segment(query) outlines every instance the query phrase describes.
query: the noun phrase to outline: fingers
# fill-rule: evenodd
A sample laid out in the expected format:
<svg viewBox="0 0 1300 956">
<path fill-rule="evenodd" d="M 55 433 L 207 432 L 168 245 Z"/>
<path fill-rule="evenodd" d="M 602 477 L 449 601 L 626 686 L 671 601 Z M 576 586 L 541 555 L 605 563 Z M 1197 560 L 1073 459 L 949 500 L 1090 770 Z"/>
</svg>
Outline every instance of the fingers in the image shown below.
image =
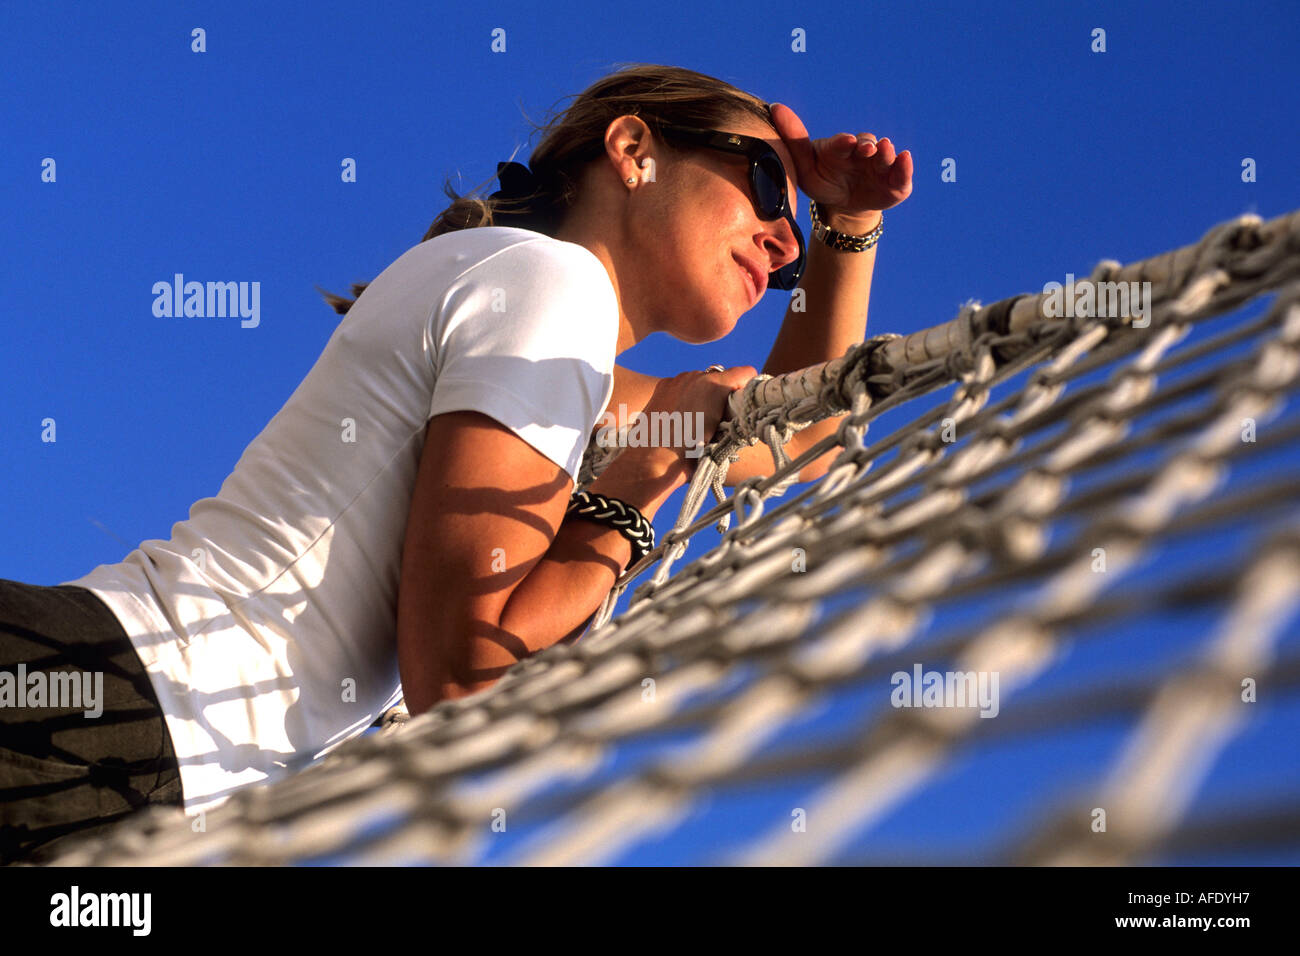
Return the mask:
<svg viewBox="0 0 1300 956">
<path fill-rule="evenodd" d="M 862 155 L 869 157 L 873 156 L 878 157 L 882 165 L 887 166 L 892 165 L 896 157 L 895 147 L 888 137 L 883 137 L 876 141 L 873 136 L 871 141 L 864 143 L 862 147 Z"/>
<path fill-rule="evenodd" d="M 899 154 L 891 175 L 891 185 L 900 189 L 907 187 L 910 194 L 910 184 L 913 174 L 913 162 L 910 152 L 906 150 Z"/>
<path fill-rule="evenodd" d="M 910 194 L 910 184 L 914 171 L 914 165 L 910 151 L 896 152 L 894 146 L 887 136 L 877 140 L 870 134 L 858 134 L 858 144 L 856 148 L 858 154 L 864 157 L 878 157 L 879 168 L 887 172 L 887 182 L 893 189 L 906 189 Z"/>
<path fill-rule="evenodd" d="M 720 386 L 728 393 L 741 389 L 759 374 L 753 366 L 734 366 L 721 371 L 697 373 Z"/>
<path fill-rule="evenodd" d="M 846 156 L 855 154 L 864 157 L 879 156 L 884 165 L 891 165 L 897 157 L 907 154 L 907 150 L 899 154 L 889 137 L 877 137 L 873 134 L 865 132 L 838 134 L 828 140 L 820 141 L 832 146 Z"/>
<path fill-rule="evenodd" d="M 758 374 L 757 370 L 752 366 L 743 366 L 723 367 L 719 365 L 704 371 L 703 374 L 711 376 L 722 376 L 724 380 L 730 380 L 731 377 L 736 377 L 743 376 L 742 381 L 747 381 Z"/>
<path fill-rule="evenodd" d="M 721 382 L 733 390 L 743 387 L 759 373 L 753 366 L 737 366 L 729 368 L 722 372 L 712 374 L 718 376 Z"/>
<path fill-rule="evenodd" d="M 877 137 L 869 133 L 858 133 L 850 143 L 848 139 L 852 134 L 839 134 L 844 137 L 850 151 L 864 157 L 879 156 L 884 166 L 892 165 L 896 159 L 907 155 L 910 166 L 910 153 L 906 150 L 901 153 L 897 152 L 895 147 L 889 137 Z"/>
</svg>

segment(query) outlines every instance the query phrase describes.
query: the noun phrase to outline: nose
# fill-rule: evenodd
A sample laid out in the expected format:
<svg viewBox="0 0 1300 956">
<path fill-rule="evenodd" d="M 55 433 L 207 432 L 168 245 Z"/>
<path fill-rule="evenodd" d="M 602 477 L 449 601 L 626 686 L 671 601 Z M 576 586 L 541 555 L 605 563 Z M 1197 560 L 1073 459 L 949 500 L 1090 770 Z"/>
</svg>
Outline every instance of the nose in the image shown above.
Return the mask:
<svg viewBox="0 0 1300 956">
<path fill-rule="evenodd" d="M 768 254 L 771 263 L 770 271 L 775 272 L 799 258 L 799 244 L 794 232 L 794 226 L 789 217 L 784 215 L 771 222 L 768 230 L 764 233 L 760 244 Z"/>
</svg>

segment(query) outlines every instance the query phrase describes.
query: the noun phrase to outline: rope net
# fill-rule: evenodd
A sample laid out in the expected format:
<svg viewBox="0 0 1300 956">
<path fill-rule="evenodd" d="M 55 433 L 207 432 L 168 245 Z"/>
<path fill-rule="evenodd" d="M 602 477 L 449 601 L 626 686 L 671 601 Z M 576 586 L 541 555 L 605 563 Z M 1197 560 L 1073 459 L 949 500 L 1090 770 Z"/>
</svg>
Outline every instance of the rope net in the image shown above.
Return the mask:
<svg viewBox="0 0 1300 956">
<path fill-rule="evenodd" d="M 720 863 L 724 864 L 963 863 L 1097 864 L 1236 860 L 1300 843 L 1297 806 L 1300 559 L 1300 210 L 1267 222 L 1249 214 L 1212 228 L 1199 243 L 1127 266 L 1101 261 L 1092 283 L 1150 283 L 1148 309 L 1053 310 L 1048 292 L 965 306 L 951 322 L 909 335 L 877 335 L 833 361 L 781 377 L 760 376 L 732 397 L 730 415 L 705 453 L 671 531 L 616 584 L 584 639 L 523 660 L 489 689 L 411 719 L 400 711 L 291 778 L 240 792 L 204 818 L 202 833 L 177 810 L 151 809 L 64 850 L 56 865 Z M 761 440 L 773 450 L 775 473 L 724 492 L 725 470 L 740 448 Z M 994 688 L 993 701 L 929 704 L 922 668 Z M 782 445 L 808 423 L 844 413 L 838 430 L 792 462 Z M 798 469 L 836 447 L 835 463 L 821 480 L 798 485 Z M 592 445 L 583 468 L 585 484 L 617 453 Z"/>
</svg>

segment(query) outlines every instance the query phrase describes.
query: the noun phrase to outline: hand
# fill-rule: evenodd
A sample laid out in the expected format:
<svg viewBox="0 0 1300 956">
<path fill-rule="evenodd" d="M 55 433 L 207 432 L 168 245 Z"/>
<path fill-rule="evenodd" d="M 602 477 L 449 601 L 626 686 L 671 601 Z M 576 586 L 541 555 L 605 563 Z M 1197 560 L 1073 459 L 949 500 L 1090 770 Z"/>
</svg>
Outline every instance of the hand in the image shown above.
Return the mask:
<svg viewBox="0 0 1300 956">
<path fill-rule="evenodd" d="M 783 104 L 772 103 L 771 110 L 777 131 L 793 156 L 796 164 L 796 178 L 799 189 L 818 204 L 819 208 L 849 218 L 875 219 L 873 213 L 896 206 L 908 197 L 912 190 L 913 160 L 908 150 L 895 154 L 894 146 L 887 137 L 878 140 L 870 133 L 841 133 L 829 138 L 810 140 L 804 124 L 793 110 Z"/>
<path fill-rule="evenodd" d="M 681 422 L 679 434 L 684 435 L 688 422 L 694 439 L 706 444 L 713 436 L 726 413 L 728 399 L 732 392 L 742 387 L 758 374 L 754 367 L 738 366 L 719 372 L 690 371 L 659 380 L 641 414 L 645 416 L 648 432 L 653 413 L 670 413 Z M 619 454 L 593 486 L 593 490 L 603 490 L 596 485 L 621 485 L 656 507 L 674 490 L 691 478 L 699 462 L 698 450 L 683 442 L 677 446 L 629 447 Z M 640 508 L 642 501 L 632 501 Z"/>
</svg>

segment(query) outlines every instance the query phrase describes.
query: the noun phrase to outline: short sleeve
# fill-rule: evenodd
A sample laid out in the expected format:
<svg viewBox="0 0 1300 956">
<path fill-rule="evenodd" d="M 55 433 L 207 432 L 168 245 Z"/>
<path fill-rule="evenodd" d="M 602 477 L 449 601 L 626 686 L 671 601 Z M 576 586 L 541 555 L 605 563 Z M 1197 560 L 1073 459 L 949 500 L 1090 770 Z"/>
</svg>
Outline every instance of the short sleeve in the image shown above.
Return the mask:
<svg viewBox="0 0 1300 956">
<path fill-rule="evenodd" d="M 499 422 L 567 472 L 574 484 L 592 431 L 611 397 L 618 328 L 618 307 L 614 290 L 603 264 L 585 247 L 544 237 L 520 241 L 495 252 L 460 275 L 448 289 L 431 317 L 430 340 L 434 346 L 436 379 L 428 417 L 452 411 L 476 410 Z"/>
</svg>

